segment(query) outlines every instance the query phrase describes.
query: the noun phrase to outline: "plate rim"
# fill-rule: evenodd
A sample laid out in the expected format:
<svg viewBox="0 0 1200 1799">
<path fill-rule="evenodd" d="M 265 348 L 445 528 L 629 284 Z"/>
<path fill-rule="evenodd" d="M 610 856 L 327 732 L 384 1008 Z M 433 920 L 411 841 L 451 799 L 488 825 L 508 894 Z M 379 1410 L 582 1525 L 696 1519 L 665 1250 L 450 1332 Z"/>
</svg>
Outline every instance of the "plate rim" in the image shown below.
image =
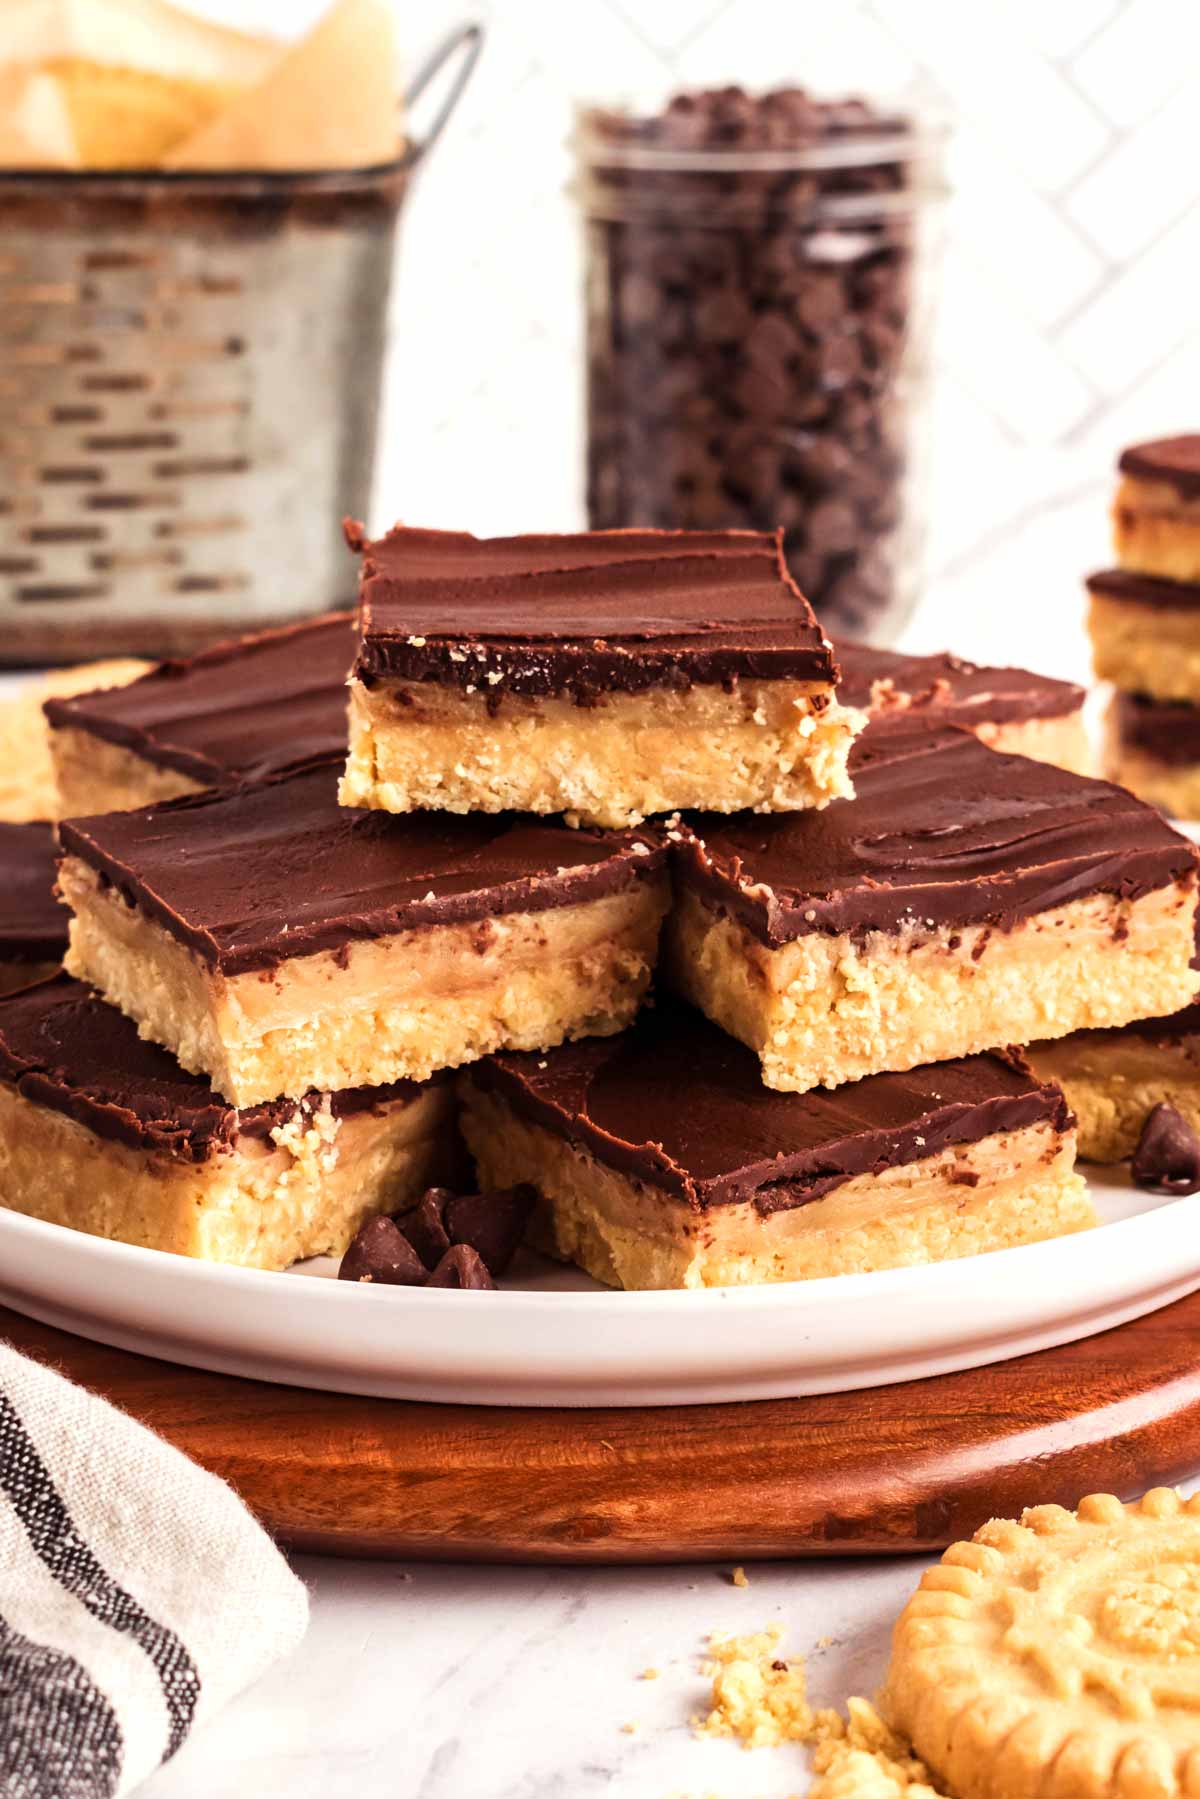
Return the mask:
<svg viewBox="0 0 1200 1799">
<path fill-rule="evenodd" d="M 562 1313 L 607 1302 L 608 1307 L 637 1312 L 683 1309 L 703 1298 L 750 1309 L 785 1310 L 802 1294 L 816 1307 L 838 1295 L 849 1303 L 871 1296 L 886 1300 L 892 1290 L 943 1284 L 950 1268 L 958 1274 L 983 1264 L 997 1272 L 1063 1256 L 1082 1241 L 1107 1243 L 1146 1231 L 1155 1219 L 1170 1217 L 1181 1222 L 1186 1213 L 1200 1210 L 1200 1193 L 1163 1197 L 1159 1205 L 1082 1230 L 957 1258 L 799 1280 L 691 1288 L 571 1290 L 497 1289 L 490 1303 Z M 296 1287 L 281 1287 L 281 1278 L 291 1273 L 196 1258 L 104 1237 L 0 1206 L 0 1242 L 7 1230 L 48 1247 L 66 1237 L 83 1258 L 111 1259 L 132 1269 L 158 1267 L 199 1286 L 235 1283 L 245 1291 L 296 1293 Z M 377 1285 L 367 1303 L 411 1305 L 432 1310 L 479 1304 L 470 1294 L 450 1289 Z M 340 1296 L 324 1300 L 328 1305 L 362 1304 L 361 1285 L 325 1276 L 300 1274 L 313 1290 Z"/>
</svg>

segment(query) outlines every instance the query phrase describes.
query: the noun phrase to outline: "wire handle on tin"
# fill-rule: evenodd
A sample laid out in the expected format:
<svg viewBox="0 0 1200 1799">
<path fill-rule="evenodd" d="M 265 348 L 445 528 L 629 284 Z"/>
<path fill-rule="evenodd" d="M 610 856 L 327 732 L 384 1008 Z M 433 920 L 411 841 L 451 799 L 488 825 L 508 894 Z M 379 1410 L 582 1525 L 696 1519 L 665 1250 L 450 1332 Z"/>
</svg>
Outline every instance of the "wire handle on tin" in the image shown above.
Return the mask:
<svg viewBox="0 0 1200 1799">
<path fill-rule="evenodd" d="M 410 110 L 433 81 L 454 58 L 459 57 L 459 61 L 447 92 L 424 137 L 410 140 L 409 157 L 414 163 L 424 157 L 440 137 L 472 74 L 483 47 L 484 29 L 480 22 L 472 22 L 456 27 L 429 55 L 409 83 L 404 98 L 406 113 Z"/>
</svg>

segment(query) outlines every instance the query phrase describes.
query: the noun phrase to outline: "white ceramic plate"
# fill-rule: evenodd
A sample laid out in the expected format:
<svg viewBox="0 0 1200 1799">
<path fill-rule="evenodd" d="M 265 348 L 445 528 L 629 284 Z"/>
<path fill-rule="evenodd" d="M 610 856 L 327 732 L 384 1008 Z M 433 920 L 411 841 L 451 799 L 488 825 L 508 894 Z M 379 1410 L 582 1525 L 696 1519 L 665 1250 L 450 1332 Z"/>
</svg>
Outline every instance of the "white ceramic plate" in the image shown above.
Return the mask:
<svg viewBox="0 0 1200 1799">
<path fill-rule="evenodd" d="M 601 1289 L 584 1277 L 530 1257 L 500 1293 L 371 1288 L 337 1282 L 332 1260 L 307 1263 L 284 1276 L 212 1265 L 113 1243 L 0 1211 L 0 1302 L 45 1322 L 105 1343 L 193 1366 L 285 1383 L 373 1396 L 495 1405 L 605 1405 L 682 1404 L 802 1395 L 878 1385 L 976 1366 L 1089 1335 L 1157 1308 L 1200 1286 L 1200 1195 L 1169 1202 L 1134 1190 L 1121 1170 L 1092 1182 L 1102 1227 L 1081 1235 L 945 1264 L 781 1285 L 693 1292 L 619 1293 Z"/>
</svg>

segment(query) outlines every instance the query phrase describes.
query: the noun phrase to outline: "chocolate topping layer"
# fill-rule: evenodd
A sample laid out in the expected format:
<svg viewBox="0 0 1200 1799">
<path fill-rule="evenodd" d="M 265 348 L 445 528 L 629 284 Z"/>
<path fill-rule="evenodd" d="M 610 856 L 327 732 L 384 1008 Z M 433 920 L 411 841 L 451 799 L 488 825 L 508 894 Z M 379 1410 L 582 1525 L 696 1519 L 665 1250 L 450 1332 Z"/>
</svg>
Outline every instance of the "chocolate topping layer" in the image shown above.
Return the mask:
<svg viewBox="0 0 1200 1799">
<path fill-rule="evenodd" d="M 225 793 L 199 795 L 140 810 L 62 822 L 59 833 L 64 852 L 80 858 L 164 929 L 225 975 L 272 967 L 284 960 L 402 931 L 562 907 L 620 891 L 662 868 L 666 851 L 645 832 L 574 831 L 557 821 L 508 816 L 419 813 L 401 817 L 337 804 L 337 767 L 326 766 Z"/>
<path fill-rule="evenodd" d="M 719 1204 L 752 1201 L 763 1214 L 799 1206 L 860 1175 L 930 1158 L 947 1148 L 1047 1120 L 1059 1132 L 1073 1122 L 1060 1089 L 1038 1081 L 1017 1052 L 964 1058 L 905 1073 L 878 1075 L 831 1090 L 787 1095 L 763 1087 L 757 1057 L 681 1002 L 660 1002 L 620 1036 L 582 1041 L 544 1053 L 502 1053 L 473 1066 L 469 1078 L 482 1088 L 496 1090 L 516 1111 L 586 1149 L 606 1164 L 700 1210 Z"/>
<path fill-rule="evenodd" d="M 1099 571 L 1088 577 L 1086 584 L 1090 593 L 1103 597 L 1160 610 L 1191 610 L 1200 607 L 1200 584 L 1178 582 L 1122 569 Z"/>
<path fill-rule="evenodd" d="M 1123 789 L 1019 756 L 998 754 L 960 730 L 922 731 L 901 719 L 874 722 L 857 742 L 850 761 L 856 797 L 813 812 L 782 815 L 692 815 L 676 852 L 677 876 L 711 903 L 734 914 L 755 937 L 772 948 L 808 933 L 847 934 L 982 924 L 1009 930 L 1021 919 L 1101 891 L 1129 900 L 1193 874 L 1200 852 L 1148 806 Z"/>
<path fill-rule="evenodd" d="M 436 580 L 463 581 L 605 566 L 626 561 L 657 562 L 682 556 L 709 555 L 739 556 L 755 552 L 774 552 L 777 534 L 744 530 L 676 531 L 639 528 L 571 533 L 549 533 L 480 538 L 468 532 L 397 526 L 378 539 L 368 541 L 361 525 L 347 520 L 345 530 L 351 548 L 363 554 L 360 582 L 362 595 L 381 605 L 388 600 L 403 602 L 409 583 Z"/>
<path fill-rule="evenodd" d="M 39 963 L 60 959 L 67 946 L 68 911 L 54 898 L 57 852 L 53 824 L 34 822 L 30 823 L 0 823 L 0 961 Z"/>
<path fill-rule="evenodd" d="M 352 613 L 342 612 L 307 622 L 230 640 L 185 660 L 168 660 L 127 686 L 44 703 L 44 711 L 53 727 L 72 727 L 126 748 L 144 760 L 177 771 L 207 785 L 258 777 L 322 760 L 345 751 L 347 735 L 346 679 L 356 650 L 357 634 Z"/>
<path fill-rule="evenodd" d="M 913 718 L 919 712 L 923 721 L 968 726 L 984 722 L 1004 722 L 1063 716 L 1075 711 L 1084 703 L 1084 688 L 1020 669 L 980 666 L 949 653 L 923 656 L 908 655 L 838 639 L 833 648 L 842 672 L 837 695 L 843 704 L 868 710 L 876 682 L 887 684 L 880 698 L 880 712 L 908 701 L 907 713 Z"/>
<path fill-rule="evenodd" d="M 1184 499 L 1200 498 L 1200 434 L 1182 434 L 1127 447 L 1118 458 L 1118 470 L 1137 479 L 1169 483 Z"/>
<path fill-rule="evenodd" d="M 1162 701 L 1145 695 L 1119 692 L 1114 695 L 1113 704 L 1120 741 L 1126 747 L 1139 750 L 1165 764 L 1184 767 L 1200 763 L 1200 708 L 1185 702 Z"/>
<path fill-rule="evenodd" d="M 300 1102 L 282 1099 L 239 1111 L 219 1096 L 203 1078 L 184 1072 L 169 1053 L 140 1038 L 135 1024 L 64 973 L 0 999 L 0 1078 L 31 1102 L 71 1117 L 101 1138 L 187 1162 L 200 1163 L 233 1146 L 241 1135 L 264 1137 L 302 1110 L 328 1101 L 336 1116 L 415 1098 L 424 1088 L 411 1082 L 353 1089 Z"/>
<path fill-rule="evenodd" d="M 484 692 L 495 706 L 506 692 L 538 696 L 566 693 L 587 704 L 604 694 L 751 678 L 832 682 L 837 674 L 830 648 L 783 560 L 778 538 L 751 533 L 679 533 L 636 531 L 480 541 L 452 533 L 453 543 L 430 550 L 428 540 L 440 534 L 397 531 L 365 548 L 361 578 L 361 647 L 354 674 L 369 686 L 381 678 L 436 682 Z"/>
</svg>

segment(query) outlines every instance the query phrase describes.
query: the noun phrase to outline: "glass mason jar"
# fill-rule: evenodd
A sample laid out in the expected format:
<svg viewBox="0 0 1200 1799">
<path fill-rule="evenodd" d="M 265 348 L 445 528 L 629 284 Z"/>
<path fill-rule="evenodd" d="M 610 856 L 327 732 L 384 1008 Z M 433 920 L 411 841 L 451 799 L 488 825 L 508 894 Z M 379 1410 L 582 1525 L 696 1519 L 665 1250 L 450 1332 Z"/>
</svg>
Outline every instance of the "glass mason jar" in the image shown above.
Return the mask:
<svg viewBox="0 0 1200 1799">
<path fill-rule="evenodd" d="M 577 120 L 578 192 L 586 229 L 587 503 L 591 527 L 784 528 L 789 567 L 829 631 L 888 642 L 908 617 L 920 592 L 931 307 L 942 213 L 941 128 L 855 101 L 820 103 L 793 89 L 752 99 L 738 88 L 678 97 L 654 118 L 589 108 Z"/>
</svg>

